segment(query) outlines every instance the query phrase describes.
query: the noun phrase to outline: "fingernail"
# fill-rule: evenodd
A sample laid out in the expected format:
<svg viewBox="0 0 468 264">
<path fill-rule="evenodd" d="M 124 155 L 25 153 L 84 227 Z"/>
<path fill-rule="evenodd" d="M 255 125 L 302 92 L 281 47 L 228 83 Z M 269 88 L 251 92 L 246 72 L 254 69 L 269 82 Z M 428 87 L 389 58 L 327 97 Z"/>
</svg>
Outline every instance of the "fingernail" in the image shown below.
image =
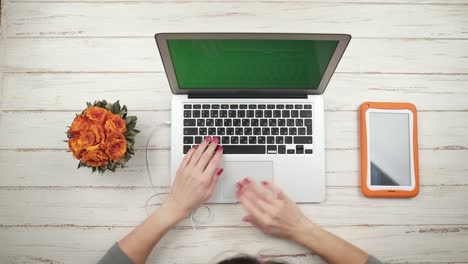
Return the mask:
<svg viewBox="0 0 468 264">
<path fill-rule="evenodd" d="M 219 168 L 216 174 L 218 175 L 218 176 L 222 174 L 224 170 L 222 169 L 224 168 Z"/>
<path fill-rule="evenodd" d="M 241 189 L 242 188 L 242 184 L 239 182 L 236 183 L 238 189 Z"/>
<path fill-rule="evenodd" d="M 217 144 L 219 141 L 219 137 L 214 137 L 213 142 L 213 143 Z"/>
<path fill-rule="evenodd" d="M 260 182 L 264 185 L 268 185 L 268 183 L 269 182 L 265 181 Z"/>
<path fill-rule="evenodd" d="M 222 146 L 218 146 L 217 151 L 221 151 L 222 152 L 223 151 L 223 147 Z"/>
<path fill-rule="evenodd" d="M 207 136 L 205 139 L 205 142 L 210 142 L 211 140 L 211 136 Z"/>
<path fill-rule="evenodd" d="M 195 145 L 194 148 L 194 149 L 198 149 L 199 145 Z"/>
<path fill-rule="evenodd" d="M 243 183 L 248 184 L 251 182 L 250 179 L 246 178 L 244 178 Z"/>
</svg>

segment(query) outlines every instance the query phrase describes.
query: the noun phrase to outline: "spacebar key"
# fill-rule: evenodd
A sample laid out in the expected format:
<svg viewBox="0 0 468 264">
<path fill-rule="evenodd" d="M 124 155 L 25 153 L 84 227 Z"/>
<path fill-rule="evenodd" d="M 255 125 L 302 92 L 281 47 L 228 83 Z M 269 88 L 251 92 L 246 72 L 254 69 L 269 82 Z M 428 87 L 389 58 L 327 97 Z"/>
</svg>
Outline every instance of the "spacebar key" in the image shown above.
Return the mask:
<svg viewBox="0 0 468 264">
<path fill-rule="evenodd" d="M 266 152 L 265 145 L 223 145 L 223 154 L 266 154 Z"/>
</svg>

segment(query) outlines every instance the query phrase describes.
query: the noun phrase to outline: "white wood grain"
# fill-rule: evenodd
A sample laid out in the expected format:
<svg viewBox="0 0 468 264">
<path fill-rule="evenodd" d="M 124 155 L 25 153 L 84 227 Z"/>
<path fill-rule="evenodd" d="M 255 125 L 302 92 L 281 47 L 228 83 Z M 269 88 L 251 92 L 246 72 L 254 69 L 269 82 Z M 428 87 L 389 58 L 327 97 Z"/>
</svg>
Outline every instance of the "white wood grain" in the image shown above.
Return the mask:
<svg viewBox="0 0 468 264">
<path fill-rule="evenodd" d="M 62 150 L 56 151 L 52 150 L 10 151 L 1 150 L 0 155 L 0 170 L 2 174 L 0 186 L 15 186 L 24 187 L 33 186 L 37 187 L 58 186 L 77 186 L 90 187 L 94 186 L 119 187 L 149 187 L 150 183 L 146 166 L 146 154 L 144 150 L 138 151 L 129 163 L 127 168 L 119 170 L 115 173 L 107 172 L 103 175 L 92 174 L 89 169 L 83 168 L 76 171 L 77 161 L 72 158 L 70 153 Z M 468 185 L 466 158 L 468 154 L 468 150 L 420 150 L 420 185 Z M 326 150 L 326 168 L 327 186 L 360 186 L 359 150 L 333 150 Z M 165 187 L 169 186 L 169 176 L 170 170 L 169 165 L 170 157 L 169 150 L 154 150 L 149 152 L 149 164 L 154 185 Z"/>
<path fill-rule="evenodd" d="M 202 2 L 180 2 L 176 4 L 171 2 L 97 3 L 11 3 L 7 15 L 8 30 L 6 34 L 10 37 L 87 36 L 151 36 L 158 32 L 284 32 L 349 33 L 356 37 L 403 38 L 468 38 L 468 5 L 388 5 L 341 3 L 274 2 L 262 3 L 252 1 L 250 2 L 220 2 L 207 4 Z"/>
<path fill-rule="evenodd" d="M 167 192 L 168 188 L 111 188 L 107 187 L 81 188 L 54 187 L 46 188 L 0 188 L 0 212 L 2 212 L 2 220 L 1 224 L 10 226 L 21 225 L 58 225 L 101 226 L 134 226 L 144 219 L 147 213 L 158 206 L 150 206 L 162 202 L 164 196 L 149 197 L 156 193 Z M 466 202 L 468 195 L 468 186 L 422 186 L 418 196 L 411 199 L 371 199 L 363 196 L 359 188 L 355 187 L 327 187 L 327 200 L 319 204 L 300 204 L 301 208 L 306 215 L 321 225 L 396 225 L 441 224 L 466 224 L 468 217 L 468 206 Z M 245 226 L 241 219 L 245 214 L 240 205 L 221 205 L 211 204 L 210 208 L 212 213 L 212 219 L 208 218 L 206 209 L 200 209 L 195 218 L 202 221 L 201 226 Z M 186 219 L 178 226 L 191 226 L 190 220 Z"/>
<path fill-rule="evenodd" d="M 2 112 L 0 116 L 0 149 L 67 149 L 68 145 L 64 142 L 66 127 L 70 125 L 76 113 L 72 112 Z M 467 135 L 468 123 L 468 112 L 420 112 L 418 116 L 419 136 L 419 147 L 423 149 L 468 149 L 468 139 Z M 325 128 L 326 138 L 325 147 L 329 149 L 355 149 L 359 147 L 358 134 L 358 111 L 333 112 L 325 112 Z M 143 131 L 136 137 L 136 148 L 142 148 L 146 147 L 147 140 L 154 128 L 158 127 L 151 147 L 162 148 L 169 148 L 170 126 L 162 124 L 170 120 L 170 111 L 161 111 L 135 112 L 129 109 L 129 114 L 138 116 L 137 128 Z"/>
<path fill-rule="evenodd" d="M 23 39 L 8 39 L 5 44 L 8 51 L 5 55 L 5 72 L 156 72 L 164 72 L 154 39 L 149 37 L 147 38 L 55 38 Z M 347 51 L 337 68 L 337 72 L 360 72 L 421 73 L 468 73 L 468 45 L 468 40 L 438 40 L 416 39 L 353 39 L 350 43 Z"/>
<path fill-rule="evenodd" d="M 78 111 L 82 109 L 86 100 L 93 100 L 97 98 L 105 98 L 111 102 L 119 99 L 132 109 L 137 110 L 169 110 L 171 93 L 165 73 L 158 72 L 156 73 L 110 73 L 106 74 L 94 73 L 6 73 L 3 78 L 0 110 L 73 110 Z M 468 80 L 468 75 L 422 75 L 388 74 L 366 74 L 336 73 L 331 80 L 324 94 L 325 106 L 326 110 L 356 110 L 363 101 L 403 101 L 411 102 L 417 106 L 418 110 L 428 111 L 439 110 L 468 110 L 468 91 L 466 87 Z"/>
<path fill-rule="evenodd" d="M 442 5 L 440 4 L 449 5 L 463 5 L 468 3 L 468 0 L 399 0 L 381 0 L 377 1 L 373 0 L 330 0 L 325 2 L 337 3 L 346 4 L 344 3 L 362 4 L 366 4 L 387 5 L 391 4 L 414 5 Z M 11 0 L 8 2 L 12 3 L 35 2 L 39 3 L 56 2 L 79 3 L 91 3 L 112 2 L 110 3 L 119 2 L 129 3 L 134 2 L 167 2 L 167 0 L 144 0 L 146 1 L 138 0 Z M 214 3 L 225 2 L 237 2 L 239 3 L 250 2 L 250 0 L 192 0 L 190 2 Z M 288 0 L 288 2 L 299 3 L 323 3 L 323 0 Z M 278 2 L 283 2 L 281 1 L 259 0 L 255 2 L 265 3 Z M 177 3 L 178 2 L 186 2 L 186 0 L 172 0 L 171 2 Z"/>
<path fill-rule="evenodd" d="M 345 238 L 378 257 L 386 263 L 458 263 L 465 262 L 468 257 L 465 246 L 468 238 L 468 226 L 435 226 L 429 225 L 424 227 L 412 226 L 393 226 L 329 227 L 327 230 Z M 213 263 L 234 254 L 245 253 L 256 255 L 271 255 L 298 264 L 315 263 L 323 263 L 315 256 L 305 249 L 287 241 L 272 238 L 249 228 L 217 228 L 215 229 L 195 230 L 187 229 L 170 231 L 153 252 L 148 263 Z M 105 227 L 83 228 L 71 228 L 55 227 L 53 228 L 0 228 L 0 236 L 5 239 L 0 239 L 0 259 L 4 263 L 96 263 L 109 247 L 128 232 L 131 228 L 109 228 Z M 431 241 L 431 245 L 427 246 L 427 241 Z M 287 256 L 281 258 L 283 254 Z"/>
</svg>

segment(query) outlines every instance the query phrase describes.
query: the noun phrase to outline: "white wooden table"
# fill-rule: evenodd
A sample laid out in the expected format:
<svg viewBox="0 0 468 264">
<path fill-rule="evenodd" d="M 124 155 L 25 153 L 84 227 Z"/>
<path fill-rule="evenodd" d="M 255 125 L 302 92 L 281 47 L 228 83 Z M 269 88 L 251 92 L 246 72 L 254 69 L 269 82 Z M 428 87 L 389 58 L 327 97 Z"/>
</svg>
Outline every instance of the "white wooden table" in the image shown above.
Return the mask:
<svg viewBox="0 0 468 264">
<path fill-rule="evenodd" d="M 92 263 L 97 261 L 110 246 L 146 217 L 145 201 L 154 191 L 167 191 L 169 170 L 169 127 L 161 125 L 170 117 L 170 91 L 153 38 L 155 32 L 308 32 L 351 33 L 353 39 L 325 93 L 326 117 L 326 142 L 327 202 L 301 206 L 305 213 L 327 229 L 349 240 L 387 262 L 396 263 L 468 263 L 468 0 L 333 0 L 273 1 L 223 0 L 213 1 L 103 0 L 2 0 L 1 34 L 0 151 L 0 263 Z M 358 105 L 365 100 L 414 102 L 419 111 L 421 193 L 415 199 L 366 199 L 359 191 Z M 290 243 L 265 236 L 241 221 L 242 209 L 237 205 L 211 206 L 215 218 L 199 230 L 192 230 L 189 220 L 184 221 L 170 232 L 158 246 L 150 259 L 150 263 L 206 263 L 227 250 L 283 256 L 295 263 L 308 263 L 320 260 L 305 249 Z M 74 116 L 89 102 L 96 99 L 121 100 L 139 117 L 138 128 L 143 131 L 137 138 L 137 152 L 128 169 L 102 175 L 92 174 L 86 169 L 76 170 L 77 161 L 67 151 L 64 132 Z M 145 165 L 145 144 L 150 131 L 157 126 L 161 126 L 151 150 L 152 164 L 157 175 L 156 190 L 151 189 Z"/>
</svg>

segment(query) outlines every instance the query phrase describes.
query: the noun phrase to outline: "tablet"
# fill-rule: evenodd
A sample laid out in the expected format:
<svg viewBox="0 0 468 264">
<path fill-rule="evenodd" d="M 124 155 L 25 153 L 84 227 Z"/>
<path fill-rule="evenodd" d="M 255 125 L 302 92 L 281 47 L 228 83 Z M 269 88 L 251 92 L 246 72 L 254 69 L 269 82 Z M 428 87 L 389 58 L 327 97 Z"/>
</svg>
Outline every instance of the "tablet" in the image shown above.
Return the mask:
<svg viewBox="0 0 468 264">
<path fill-rule="evenodd" d="M 417 195 L 419 191 L 418 149 L 417 126 L 417 114 L 415 106 L 409 103 L 392 103 L 366 102 L 360 106 L 361 150 L 361 189 L 364 195 L 371 197 L 413 197 Z"/>
</svg>

